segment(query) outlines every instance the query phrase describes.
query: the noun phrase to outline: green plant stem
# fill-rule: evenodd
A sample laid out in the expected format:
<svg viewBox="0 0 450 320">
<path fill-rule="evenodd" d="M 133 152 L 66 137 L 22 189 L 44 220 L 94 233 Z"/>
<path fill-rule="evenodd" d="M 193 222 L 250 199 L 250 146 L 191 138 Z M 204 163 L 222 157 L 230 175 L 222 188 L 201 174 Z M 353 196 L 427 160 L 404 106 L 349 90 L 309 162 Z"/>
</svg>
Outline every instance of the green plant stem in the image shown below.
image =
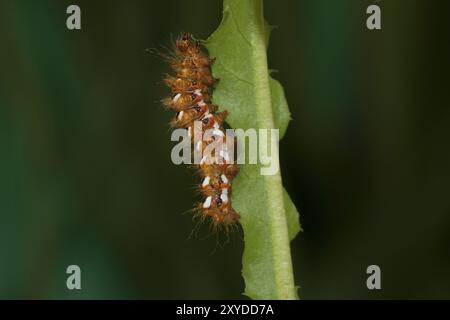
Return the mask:
<svg viewBox="0 0 450 320">
<path fill-rule="evenodd" d="M 233 128 L 250 129 L 280 129 L 280 138 L 284 135 L 290 119 L 290 115 L 282 86 L 269 75 L 266 51 L 271 27 L 265 22 L 263 14 L 263 5 L 261 0 L 224 0 L 224 15 L 220 27 L 206 40 L 206 45 L 212 57 L 217 58 L 213 68 L 214 76 L 221 79 L 213 94 L 213 102 L 230 112 L 227 121 Z M 242 262 L 242 272 L 245 282 L 245 294 L 254 299 L 296 299 L 297 295 L 294 280 L 290 249 L 290 242 L 300 230 L 298 211 L 283 188 L 280 171 L 273 175 L 260 175 L 261 165 L 244 164 L 233 183 L 232 204 L 241 215 L 241 223 L 244 233 L 245 246 Z M 276 161 L 279 168 L 278 147 L 277 143 L 270 143 L 270 154 L 277 156 L 271 160 Z"/>
<path fill-rule="evenodd" d="M 277 174 L 270 176 L 264 176 L 264 182 L 267 192 L 268 202 L 270 205 L 269 212 L 271 239 L 273 260 L 274 258 L 273 271 L 275 276 L 277 295 L 278 299 L 296 299 L 297 296 L 295 287 L 291 260 L 290 245 L 284 202 L 282 182 L 279 170 Z M 253 53 L 253 60 L 255 65 L 253 78 L 255 98 L 257 102 L 256 107 L 257 111 L 255 115 L 261 128 L 274 129 L 274 118 L 272 106 L 269 82 L 269 74 L 266 50 L 266 35 L 264 26 L 263 5 L 261 0 L 254 0 L 256 25 L 261 26 L 251 41 L 254 48 Z M 271 145 L 272 151 L 278 154 L 278 145 Z"/>
</svg>

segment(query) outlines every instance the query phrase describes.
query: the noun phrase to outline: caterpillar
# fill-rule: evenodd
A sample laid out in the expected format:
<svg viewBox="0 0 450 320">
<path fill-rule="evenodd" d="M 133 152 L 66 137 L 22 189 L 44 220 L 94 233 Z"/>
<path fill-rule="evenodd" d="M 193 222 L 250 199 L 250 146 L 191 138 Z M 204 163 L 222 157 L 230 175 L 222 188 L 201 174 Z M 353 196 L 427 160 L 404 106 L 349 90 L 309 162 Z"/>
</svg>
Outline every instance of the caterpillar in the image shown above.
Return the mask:
<svg viewBox="0 0 450 320">
<path fill-rule="evenodd" d="M 203 153 L 210 143 L 222 141 L 225 152 L 214 153 L 210 156 L 203 156 L 199 164 L 195 165 L 201 180 L 198 190 L 204 199 L 195 205 L 194 212 L 204 219 L 209 219 L 214 227 L 223 227 L 227 230 L 239 220 L 240 216 L 233 208 L 231 204 L 231 191 L 232 181 L 239 169 L 230 159 L 226 150 L 226 137 L 224 129 L 224 122 L 227 116 L 227 111 L 218 112 L 218 107 L 211 102 L 211 97 L 214 86 L 218 79 L 214 78 L 211 72 L 211 66 L 215 60 L 210 58 L 205 52 L 203 46 L 188 33 L 184 33 L 175 40 L 173 52 L 168 59 L 169 64 L 173 71 L 173 75 L 166 75 L 163 82 L 171 89 L 171 96 L 162 100 L 163 106 L 176 112 L 170 124 L 172 128 L 181 128 L 187 130 L 193 146 Z M 199 120 L 201 124 L 202 130 L 212 129 L 211 139 L 204 141 L 195 141 L 193 136 L 194 124 Z"/>
</svg>

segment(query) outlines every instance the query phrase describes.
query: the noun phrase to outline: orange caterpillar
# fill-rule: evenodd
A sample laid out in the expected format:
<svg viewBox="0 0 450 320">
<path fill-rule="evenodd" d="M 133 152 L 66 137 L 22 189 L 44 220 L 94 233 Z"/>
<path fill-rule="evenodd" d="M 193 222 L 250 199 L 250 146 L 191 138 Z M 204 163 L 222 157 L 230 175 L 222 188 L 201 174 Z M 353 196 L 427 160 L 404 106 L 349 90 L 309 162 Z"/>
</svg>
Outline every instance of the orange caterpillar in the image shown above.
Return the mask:
<svg viewBox="0 0 450 320">
<path fill-rule="evenodd" d="M 216 112 L 218 107 L 212 104 L 210 98 L 216 79 L 212 76 L 210 67 L 214 60 L 209 58 L 202 50 L 200 43 L 192 38 L 191 34 L 185 33 L 175 41 L 174 55 L 170 57 L 169 62 L 175 74 L 166 76 L 164 81 L 170 88 L 172 93 L 171 97 L 162 100 L 164 106 L 175 111 L 176 115 L 171 122 L 171 126 L 186 129 L 198 151 L 203 152 L 212 141 L 222 141 L 217 138 L 222 138 L 223 144 L 226 144 L 223 124 L 228 112 Z M 238 221 L 241 216 L 232 208 L 230 196 L 231 192 L 231 183 L 238 170 L 238 166 L 231 163 L 227 151 L 224 153 L 214 154 L 208 159 L 203 158 L 196 166 L 202 179 L 199 189 L 203 197 L 203 201 L 196 206 L 195 211 L 203 218 L 210 218 L 214 227 L 223 227 L 227 229 Z M 197 142 L 193 140 L 194 121 L 201 121 L 202 131 L 212 129 L 212 137 L 209 141 Z M 219 158 L 220 162 L 213 160 Z"/>
</svg>

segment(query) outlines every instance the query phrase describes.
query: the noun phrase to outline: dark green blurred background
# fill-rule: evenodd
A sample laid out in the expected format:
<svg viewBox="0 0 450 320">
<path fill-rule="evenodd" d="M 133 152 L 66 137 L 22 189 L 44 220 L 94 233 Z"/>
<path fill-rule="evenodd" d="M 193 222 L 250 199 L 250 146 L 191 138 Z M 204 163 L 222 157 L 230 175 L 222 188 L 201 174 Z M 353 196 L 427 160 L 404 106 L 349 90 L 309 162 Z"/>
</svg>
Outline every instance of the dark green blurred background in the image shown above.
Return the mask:
<svg viewBox="0 0 450 320">
<path fill-rule="evenodd" d="M 235 234 L 229 244 L 217 249 L 215 236 L 188 239 L 194 225 L 189 214 L 182 214 L 193 205 L 195 176 L 187 168 L 170 163 L 170 132 L 167 124 L 171 116 L 157 102 L 168 92 L 159 82 L 167 67 L 160 59 L 146 55 L 146 49 L 169 44 L 170 36 L 186 30 L 203 39 L 215 30 L 221 19 L 221 1 L 204 0 L 174 1 L 68 1 L 0 0 L 0 298 L 242 298 L 244 284 L 240 274 L 243 235 Z M 382 1 L 382 31 L 366 30 L 366 7 L 374 2 L 361 0 L 319 0 L 265 1 L 267 20 L 279 27 L 273 32 L 269 53 L 270 67 L 279 71 L 274 76 L 284 84 L 293 119 L 281 146 L 282 173 L 284 182 L 300 212 L 304 231 L 293 243 L 293 258 L 296 280 L 303 298 L 450 298 L 450 163 L 449 56 L 448 8 L 438 1 Z M 375 292 L 366 289 L 366 266 L 377 263 L 382 269 L 382 290 Z M 77 3 L 82 9 L 82 31 L 66 30 L 66 6 Z M 82 268 L 82 291 L 66 290 L 66 266 L 76 264 Z"/>
</svg>

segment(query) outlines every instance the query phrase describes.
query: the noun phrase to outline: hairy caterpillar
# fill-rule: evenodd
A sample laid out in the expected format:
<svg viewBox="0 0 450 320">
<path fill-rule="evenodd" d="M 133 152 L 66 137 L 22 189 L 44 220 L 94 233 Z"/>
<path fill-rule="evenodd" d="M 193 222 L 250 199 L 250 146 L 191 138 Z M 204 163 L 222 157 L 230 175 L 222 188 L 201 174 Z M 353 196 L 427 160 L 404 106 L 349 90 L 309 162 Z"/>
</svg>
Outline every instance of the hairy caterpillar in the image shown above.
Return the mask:
<svg viewBox="0 0 450 320">
<path fill-rule="evenodd" d="M 164 80 L 165 84 L 171 89 L 171 97 L 161 100 L 164 106 L 175 111 L 176 115 L 170 123 L 172 127 L 187 129 L 195 148 L 203 152 L 207 146 L 215 140 L 226 144 L 223 124 L 228 112 L 217 112 L 218 107 L 211 103 L 211 94 L 216 81 L 211 72 L 211 65 L 214 61 L 203 51 L 200 43 L 192 38 L 189 33 L 184 33 L 175 41 L 174 52 L 169 59 L 169 63 L 175 75 L 167 75 Z M 194 210 L 203 218 L 209 218 L 214 227 L 223 227 L 227 229 L 238 221 L 240 217 L 231 204 L 231 183 L 238 171 L 238 165 L 231 163 L 226 151 L 214 154 L 207 159 L 203 158 L 196 167 L 202 180 L 199 187 L 199 191 L 203 197 L 202 201 L 195 206 Z M 195 121 L 201 121 L 202 130 L 212 129 L 211 141 L 194 141 L 192 133 Z"/>
</svg>

